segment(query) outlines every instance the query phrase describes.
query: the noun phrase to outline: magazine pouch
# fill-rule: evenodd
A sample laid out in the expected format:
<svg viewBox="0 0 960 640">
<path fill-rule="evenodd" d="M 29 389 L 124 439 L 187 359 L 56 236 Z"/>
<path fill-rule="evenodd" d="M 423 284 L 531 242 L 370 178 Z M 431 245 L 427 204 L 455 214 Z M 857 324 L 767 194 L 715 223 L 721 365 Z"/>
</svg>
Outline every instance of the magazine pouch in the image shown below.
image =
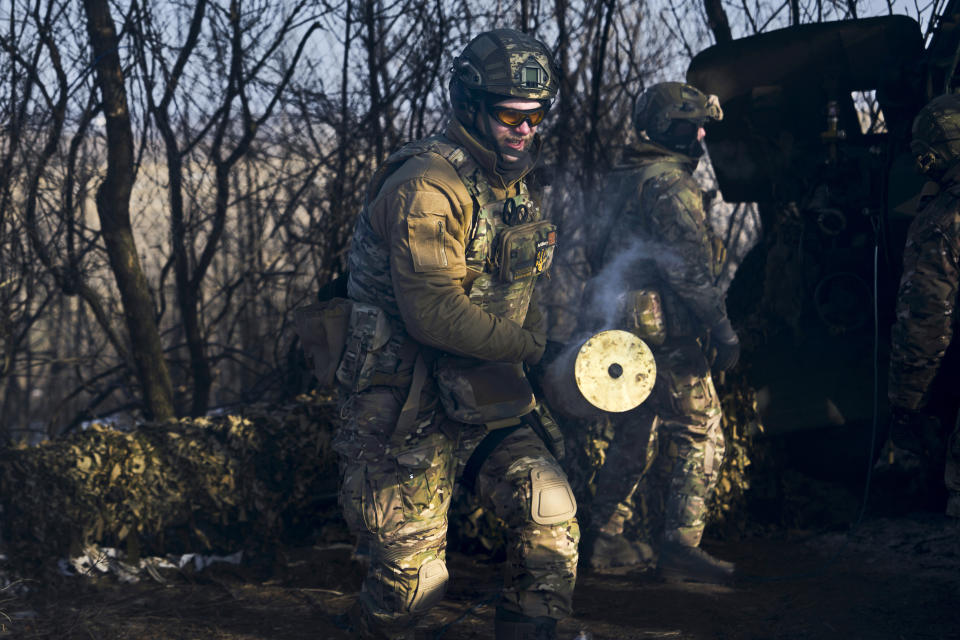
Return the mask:
<svg viewBox="0 0 960 640">
<path fill-rule="evenodd" d="M 498 240 L 499 244 L 498 258 L 501 281 L 513 282 L 535 276 L 548 270 L 552 263 L 556 244 L 556 227 L 553 223 L 544 220 L 509 227 L 500 232 Z"/>
<path fill-rule="evenodd" d="M 337 380 L 353 393 L 357 393 L 371 386 L 376 367 L 378 353 L 388 341 L 392 334 L 390 321 L 383 310 L 377 306 L 365 303 L 352 302 L 345 348 L 336 373 Z"/>
</svg>

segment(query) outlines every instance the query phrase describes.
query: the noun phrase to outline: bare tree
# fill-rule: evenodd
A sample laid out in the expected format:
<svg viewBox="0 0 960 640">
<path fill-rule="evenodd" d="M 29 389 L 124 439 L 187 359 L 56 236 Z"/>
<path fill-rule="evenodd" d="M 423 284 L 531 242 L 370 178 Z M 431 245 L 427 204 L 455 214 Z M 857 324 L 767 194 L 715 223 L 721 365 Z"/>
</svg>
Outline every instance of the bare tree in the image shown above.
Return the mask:
<svg viewBox="0 0 960 640">
<path fill-rule="evenodd" d="M 209 406 L 213 377 L 203 326 L 204 288 L 207 274 L 218 253 L 227 226 L 232 192 L 231 179 L 239 161 L 251 151 L 252 145 L 273 114 L 314 31 L 319 27 L 314 22 L 301 31 L 291 59 L 283 59 L 282 49 L 305 17 L 306 1 L 289 6 L 282 14 L 270 6 L 232 1 L 226 11 L 199 1 L 193 9 L 184 41 L 173 59 L 162 24 L 146 5 L 139 12 L 138 29 L 133 29 L 138 45 L 140 67 L 148 85 L 146 94 L 149 111 L 163 139 L 169 184 L 170 234 L 177 295 L 192 379 L 191 415 L 202 415 Z M 201 146 L 213 171 L 211 213 L 205 216 L 200 210 L 186 211 L 184 197 L 184 157 Z M 175 107 L 185 114 L 191 103 L 190 92 L 199 80 L 215 89 L 210 106 L 198 105 L 204 121 L 182 124 L 182 133 L 175 130 L 170 113 Z M 220 70 L 218 59 L 194 59 L 205 29 L 211 50 L 224 54 L 226 65 Z M 192 87 L 184 87 L 185 68 L 192 63 L 193 73 L 206 74 L 215 69 L 221 73 L 226 85 L 216 86 L 216 76 L 193 77 Z"/>
<path fill-rule="evenodd" d="M 154 416 L 171 415 L 165 406 L 200 415 L 212 405 L 279 395 L 292 339 L 288 313 L 343 270 L 354 218 L 362 205 L 366 183 L 379 164 L 405 141 L 441 131 L 448 116 L 447 83 L 451 59 L 477 32 L 506 25 L 532 33 L 552 47 L 561 71 L 561 93 L 543 131 L 543 158 L 554 177 L 546 202 L 568 246 L 583 242 L 589 207 L 622 145 L 632 141 L 631 110 L 635 97 L 652 82 L 681 77 L 690 57 L 710 44 L 794 24 L 865 14 L 867 4 L 813 0 L 696 0 L 625 2 L 621 0 L 556 0 L 552 2 L 456 0 L 359 0 L 277 3 L 266 0 L 130 2 L 12 1 L 0 9 L 0 336 L 4 415 L 19 423 L 40 418 L 70 425 L 91 416 L 143 406 Z M 164 359 L 178 385 L 173 390 L 149 376 Z M 555 269 L 583 270 L 578 258 Z M 88 33 L 71 28 L 78 18 L 88 21 Z M 126 383 L 135 370 L 140 389 Z M 113 10 L 121 33 L 111 32 Z"/>
<path fill-rule="evenodd" d="M 134 176 L 133 135 L 127 103 L 125 83 L 118 52 L 119 43 L 114 23 L 106 0 L 85 0 L 84 6 L 87 16 L 87 27 L 101 94 L 108 141 L 108 157 L 107 172 L 98 190 L 96 198 L 103 236 L 123 303 L 135 363 L 144 395 L 146 413 L 149 418 L 164 420 L 174 417 L 172 387 L 160 340 L 153 301 L 139 258 L 130 219 L 129 205 Z"/>
<path fill-rule="evenodd" d="M 727 15 L 721 0 L 704 0 L 705 9 L 707 17 L 708 25 L 713 33 L 716 43 L 730 42 L 733 38 Z"/>
</svg>

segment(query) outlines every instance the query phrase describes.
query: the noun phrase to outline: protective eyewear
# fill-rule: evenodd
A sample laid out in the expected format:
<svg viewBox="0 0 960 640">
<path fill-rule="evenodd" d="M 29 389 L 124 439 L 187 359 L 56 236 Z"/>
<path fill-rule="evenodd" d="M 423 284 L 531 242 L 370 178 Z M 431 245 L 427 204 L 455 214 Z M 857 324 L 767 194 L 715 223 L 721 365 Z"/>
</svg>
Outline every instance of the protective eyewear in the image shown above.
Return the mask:
<svg viewBox="0 0 960 640">
<path fill-rule="evenodd" d="M 519 127 L 524 121 L 528 122 L 531 127 L 536 127 L 541 123 L 547 114 L 548 108 L 542 106 L 534 109 L 526 110 L 522 110 L 504 107 L 492 106 L 490 109 L 494 118 L 500 123 L 509 127 Z"/>
</svg>

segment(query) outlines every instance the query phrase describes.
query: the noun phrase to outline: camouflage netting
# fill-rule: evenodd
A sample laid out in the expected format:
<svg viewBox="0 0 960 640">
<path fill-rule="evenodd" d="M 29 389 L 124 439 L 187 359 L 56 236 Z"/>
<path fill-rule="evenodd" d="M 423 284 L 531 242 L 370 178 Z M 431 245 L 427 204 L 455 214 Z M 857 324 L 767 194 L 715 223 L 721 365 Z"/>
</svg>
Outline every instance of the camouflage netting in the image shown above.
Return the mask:
<svg viewBox="0 0 960 640">
<path fill-rule="evenodd" d="M 723 415 L 722 425 L 726 447 L 724 463 L 721 469 L 715 494 L 709 505 L 708 533 L 717 537 L 738 536 L 746 533 L 747 519 L 747 492 L 751 485 L 750 478 L 750 465 L 765 454 L 753 438 L 764 431 L 758 409 L 755 389 L 748 384 L 743 374 L 735 370 L 726 374 L 725 380 L 717 382 L 717 390 L 721 400 Z"/>
<path fill-rule="evenodd" d="M 0 452 L 0 501 L 4 514 L 2 535 L 9 555 L 16 563 L 33 564 L 75 553 L 90 543 L 121 547 L 134 556 L 205 550 L 217 552 L 266 549 L 278 544 L 311 543 L 317 529 L 340 516 L 336 505 L 337 459 L 330 447 L 334 414 L 331 397 L 303 396 L 282 407 L 251 406 L 236 414 L 142 426 L 128 433 L 100 426 L 34 447 L 19 446 Z M 713 536 L 742 534 L 746 521 L 745 493 L 749 485 L 748 470 L 754 445 L 751 437 L 760 427 L 753 390 L 741 379 L 729 379 L 719 388 L 723 403 L 727 456 L 710 513 L 710 529 Z M 587 525 L 595 475 L 613 435 L 608 421 L 568 426 L 566 466 Z M 450 519 L 453 547 L 497 552 L 503 547 L 503 523 L 480 507 L 472 496 L 462 492 L 454 503 Z M 643 530 L 643 522 L 632 523 Z"/>
<path fill-rule="evenodd" d="M 0 452 L 0 500 L 3 510 L 3 538 L 9 555 L 16 562 L 29 563 L 66 555 L 90 543 L 125 547 L 133 555 L 207 550 L 218 551 L 257 548 L 312 535 L 320 517 L 329 519 L 334 506 L 337 477 L 336 456 L 330 449 L 332 408 L 330 398 L 301 396 L 296 402 L 280 407 L 251 406 L 234 415 L 182 420 L 176 423 L 145 425 L 127 433 L 95 425 L 84 431 L 33 447 L 19 446 Z"/>
</svg>

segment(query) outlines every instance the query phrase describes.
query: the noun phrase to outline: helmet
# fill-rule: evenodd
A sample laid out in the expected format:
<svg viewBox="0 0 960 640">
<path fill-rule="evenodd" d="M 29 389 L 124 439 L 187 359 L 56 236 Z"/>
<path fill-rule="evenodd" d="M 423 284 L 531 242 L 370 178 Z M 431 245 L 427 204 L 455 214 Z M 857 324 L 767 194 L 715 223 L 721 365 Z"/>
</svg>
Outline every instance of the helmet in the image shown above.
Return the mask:
<svg viewBox="0 0 960 640">
<path fill-rule="evenodd" d="M 674 151 L 689 153 L 692 147 L 697 141 L 697 130 L 708 120 L 722 120 L 723 115 L 717 96 L 705 94 L 691 85 L 677 82 L 663 82 L 650 87 L 641 94 L 634 105 L 633 118 L 634 127 L 639 132 L 644 131 L 650 139 Z"/>
<path fill-rule="evenodd" d="M 450 96 L 456 116 L 465 124 L 469 124 L 478 104 L 484 101 L 513 98 L 542 101 L 548 104 L 556 97 L 559 85 L 559 76 L 551 53 L 544 44 L 530 35 L 511 29 L 497 29 L 479 34 L 465 48 L 461 55 L 454 59 L 450 84 Z"/>
<path fill-rule="evenodd" d="M 912 130 L 911 150 L 915 158 L 919 170 L 935 179 L 940 177 L 960 159 L 960 94 L 947 94 L 935 98 L 922 108 L 914 120 Z"/>
</svg>

